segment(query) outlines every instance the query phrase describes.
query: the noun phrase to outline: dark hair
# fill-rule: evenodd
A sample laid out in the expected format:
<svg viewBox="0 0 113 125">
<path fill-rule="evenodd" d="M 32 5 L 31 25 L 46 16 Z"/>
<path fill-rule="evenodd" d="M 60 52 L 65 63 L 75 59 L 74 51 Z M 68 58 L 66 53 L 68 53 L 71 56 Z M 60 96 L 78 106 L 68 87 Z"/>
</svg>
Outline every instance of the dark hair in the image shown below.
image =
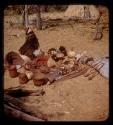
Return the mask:
<svg viewBox="0 0 113 125">
<path fill-rule="evenodd" d="M 65 56 L 67 55 L 67 51 L 65 47 L 64 46 L 60 46 L 59 49 Z"/>
<path fill-rule="evenodd" d="M 48 54 L 51 54 L 51 51 L 56 51 L 56 49 L 55 48 L 51 48 L 48 50 Z"/>
</svg>

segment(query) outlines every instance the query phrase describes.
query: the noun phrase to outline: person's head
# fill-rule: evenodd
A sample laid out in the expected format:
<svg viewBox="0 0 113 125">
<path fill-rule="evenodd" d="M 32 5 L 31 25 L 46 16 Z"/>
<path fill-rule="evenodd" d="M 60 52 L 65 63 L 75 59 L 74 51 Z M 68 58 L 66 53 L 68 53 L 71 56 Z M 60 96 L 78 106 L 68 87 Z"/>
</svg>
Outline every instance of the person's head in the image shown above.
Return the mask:
<svg viewBox="0 0 113 125">
<path fill-rule="evenodd" d="M 31 34 L 29 33 L 34 33 L 31 27 L 29 26 L 25 28 L 26 35 Z"/>
</svg>

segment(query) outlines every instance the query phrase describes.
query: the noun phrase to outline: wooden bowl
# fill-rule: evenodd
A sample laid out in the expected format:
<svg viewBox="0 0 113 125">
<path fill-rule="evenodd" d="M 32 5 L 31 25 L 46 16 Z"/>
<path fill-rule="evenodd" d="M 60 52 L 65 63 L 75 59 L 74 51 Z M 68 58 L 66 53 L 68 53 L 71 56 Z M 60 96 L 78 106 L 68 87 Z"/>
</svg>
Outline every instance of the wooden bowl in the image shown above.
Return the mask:
<svg viewBox="0 0 113 125">
<path fill-rule="evenodd" d="M 38 80 L 34 79 L 33 80 L 35 86 L 40 86 L 46 84 L 48 81 L 48 79 L 46 78 L 42 79 Z"/>
</svg>

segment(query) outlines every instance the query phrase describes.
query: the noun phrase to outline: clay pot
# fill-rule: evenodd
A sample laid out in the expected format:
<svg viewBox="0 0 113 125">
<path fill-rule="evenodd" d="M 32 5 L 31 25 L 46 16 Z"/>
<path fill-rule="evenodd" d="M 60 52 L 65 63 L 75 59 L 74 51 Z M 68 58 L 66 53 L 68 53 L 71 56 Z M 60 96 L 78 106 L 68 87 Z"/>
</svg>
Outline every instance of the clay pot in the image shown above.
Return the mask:
<svg viewBox="0 0 113 125">
<path fill-rule="evenodd" d="M 55 80 L 54 76 L 52 75 L 48 75 L 47 77 L 50 83 L 53 83 Z"/>
<path fill-rule="evenodd" d="M 33 79 L 34 85 L 39 86 L 46 84 L 48 81 L 48 79 L 46 78 L 44 73 L 39 72 L 35 72 L 33 76 Z"/>
<path fill-rule="evenodd" d="M 11 65 L 9 68 L 9 74 L 11 78 L 14 78 L 18 76 L 18 73 L 15 65 Z"/>
<path fill-rule="evenodd" d="M 46 74 L 47 72 L 48 74 L 50 70 L 51 69 L 46 66 L 43 66 L 43 64 L 40 68 L 40 72 Z"/>
<path fill-rule="evenodd" d="M 34 85 L 39 86 L 46 84 L 48 81 L 48 79 L 46 78 L 42 79 L 39 80 L 33 79 Z"/>
<path fill-rule="evenodd" d="M 28 78 L 26 74 L 24 73 L 19 73 L 19 82 L 20 84 L 24 84 L 28 82 Z"/>
<path fill-rule="evenodd" d="M 41 56 L 40 56 L 36 58 L 35 59 L 37 63 L 40 62 L 47 62 L 47 61 L 49 57 L 45 55 Z"/>
</svg>

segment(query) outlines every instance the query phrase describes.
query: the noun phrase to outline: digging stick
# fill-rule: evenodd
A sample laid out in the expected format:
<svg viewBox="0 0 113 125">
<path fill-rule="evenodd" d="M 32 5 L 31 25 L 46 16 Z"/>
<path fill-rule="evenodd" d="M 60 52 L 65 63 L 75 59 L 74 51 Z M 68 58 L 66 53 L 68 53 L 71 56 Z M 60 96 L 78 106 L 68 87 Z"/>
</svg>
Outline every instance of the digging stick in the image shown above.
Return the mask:
<svg viewBox="0 0 113 125">
<path fill-rule="evenodd" d="M 26 113 L 11 107 L 5 104 L 4 106 L 4 110 L 7 115 L 11 117 L 11 116 L 18 119 L 26 121 L 45 121 L 41 119 L 30 115 L 28 114 L 26 114 Z"/>
</svg>

